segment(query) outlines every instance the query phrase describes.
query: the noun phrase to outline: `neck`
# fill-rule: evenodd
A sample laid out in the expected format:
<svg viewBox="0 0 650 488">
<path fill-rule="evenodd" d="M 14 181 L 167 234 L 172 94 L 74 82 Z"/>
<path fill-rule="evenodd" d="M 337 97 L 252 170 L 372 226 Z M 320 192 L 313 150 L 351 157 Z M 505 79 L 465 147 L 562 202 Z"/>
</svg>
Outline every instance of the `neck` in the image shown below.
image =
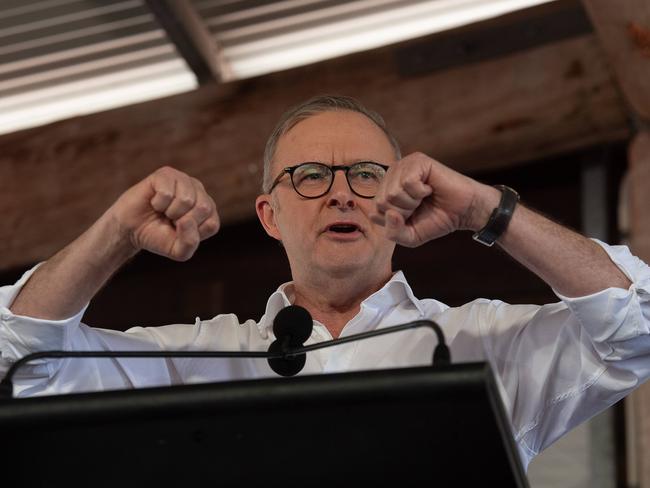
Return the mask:
<svg viewBox="0 0 650 488">
<path fill-rule="evenodd" d="M 368 277 L 334 277 L 330 276 L 320 279 L 312 274 L 306 279 L 294 278 L 295 305 L 299 305 L 307 309 L 314 319 L 325 325 L 333 338 L 337 338 L 346 324 L 359 312 L 361 303 L 369 296 L 381 288 L 391 278 L 391 271 L 380 276 Z"/>
</svg>

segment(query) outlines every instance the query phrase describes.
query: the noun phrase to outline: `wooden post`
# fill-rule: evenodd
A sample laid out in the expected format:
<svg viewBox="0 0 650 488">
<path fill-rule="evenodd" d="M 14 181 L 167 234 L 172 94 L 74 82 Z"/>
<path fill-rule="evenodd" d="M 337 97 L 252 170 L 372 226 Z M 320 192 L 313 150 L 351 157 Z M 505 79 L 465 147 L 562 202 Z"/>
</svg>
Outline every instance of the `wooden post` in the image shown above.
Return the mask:
<svg viewBox="0 0 650 488">
<path fill-rule="evenodd" d="M 650 206 L 650 131 L 647 126 L 650 119 L 650 3 L 646 0 L 582 0 L 595 27 L 600 42 L 634 119 L 640 129 L 630 145 L 629 154 L 628 182 L 626 206 L 629 218 L 629 243 L 632 251 L 643 260 L 650 263 L 650 217 L 648 213 Z M 628 471 L 629 485 L 641 488 L 650 488 L 650 385 L 645 385 L 627 399 Z"/>
<path fill-rule="evenodd" d="M 643 130 L 636 136 L 630 146 L 629 155 L 629 162 L 627 210 L 629 218 L 629 240 L 630 246 L 634 253 L 646 262 L 650 261 L 650 130 Z M 650 383 L 639 388 L 627 401 L 628 413 L 628 449 L 629 471 L 628 476 L 631 486 L 637 486 L 641 488 L 650 488 Z"/>
</svg>

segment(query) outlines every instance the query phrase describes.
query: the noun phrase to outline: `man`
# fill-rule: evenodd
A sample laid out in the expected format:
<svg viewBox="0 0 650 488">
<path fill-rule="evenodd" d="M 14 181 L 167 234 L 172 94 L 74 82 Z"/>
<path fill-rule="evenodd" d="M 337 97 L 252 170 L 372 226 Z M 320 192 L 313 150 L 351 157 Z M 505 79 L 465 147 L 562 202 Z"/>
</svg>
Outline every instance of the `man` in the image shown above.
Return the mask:
<svg viewBox="0 0 650 488">
<path fill-rule="evenodd" d="M 610 247 L 583 237 L 548 220 L 518 203 L 512 189 L 490 187 L 456 172 L 422 153 L 403 157 L 379 116 L 346 97 L 317 97 L 287 112 L 270 138 L 265 155 L 264 193 L 255 200 L 258 217 L 268 234 L 283 243 L 294 279 L 270 296 L 264 317 L 242 323 L 232 314 L 193 324 L 131 329 L 125 333 L 93 329 L 79 323 L 86 305 L 108 278 L 128 259 L 143 249 L 179 260 L 189 259 L 201 241 L 217 232 L 219 223 L 215 205 L 198 181 L 171 168 L 162 168 L 125 192 L 87 232 L 37 269 L 26 274 L 16 285 L 0 289 L 0 349 L 3 368 L 26 353 L 44 349 L 197 349 L 266 350 L 273 339 L 271 322 L 279 310 L 292 303 L 306 307 L 316 322 L 309 343 L 423 318 L 432 318 L 443 326 L 455 361 L 489 360 L 496 372 L 524 464 L 569 429 L 617 401 L 647 378 L 649 370 L 650 269 L 623 247 Z M 545 306 L 513 305 L 480 299 L 457 308 L 415 298 L 402 273 L 391 270 L 391 257 L 396 243 L 413 247 L 462 228 L 473 231 L 481 241 L 497 240 L 503 249 L 546 281 L 562 300 Z M 266 361 L 235 359 L 152 361 L 88 359 L 82 376 L 76 360 L 61 360 L 25 367 L 16 379 L 18 393 L 25 395 L 273 376 Z M 433 342 L 430 331 L 420 329 L 309 353 L 303 374 L 428 364 Z"/>
</svg>

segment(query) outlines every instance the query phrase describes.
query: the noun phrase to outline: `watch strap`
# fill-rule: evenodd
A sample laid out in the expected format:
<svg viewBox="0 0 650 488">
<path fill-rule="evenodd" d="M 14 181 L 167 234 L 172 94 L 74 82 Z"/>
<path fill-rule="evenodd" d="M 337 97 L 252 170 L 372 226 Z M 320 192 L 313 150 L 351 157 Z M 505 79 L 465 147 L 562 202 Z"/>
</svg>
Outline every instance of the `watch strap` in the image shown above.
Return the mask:
<svg viewBox="0 0 650 488">
<path fill-rule="evenodd" d="M 510 187 L 503 185 L 496 185 L 494 186 L 502 192 L 499 205 L 493 211 L 486 225 L 480 230 L 473 235 L 473 239 L 489 247 L 491 247 L 496 241 L 506 230 L 514 212 L 516 205 L 520 198 L 518 193 Z"/>
</svg>

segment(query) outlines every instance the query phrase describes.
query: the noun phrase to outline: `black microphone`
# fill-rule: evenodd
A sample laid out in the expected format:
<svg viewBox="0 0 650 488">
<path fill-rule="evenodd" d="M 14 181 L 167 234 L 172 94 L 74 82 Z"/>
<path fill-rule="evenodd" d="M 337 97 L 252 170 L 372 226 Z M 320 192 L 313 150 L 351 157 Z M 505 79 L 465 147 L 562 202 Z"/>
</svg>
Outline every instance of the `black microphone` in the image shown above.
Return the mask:
<svg viewBox="0 0 650 488">
<path fill-rule="evenodd" d="M 274 372 L 283 376 L 293 376 L 300 372 L 305 365 L 307 352 L 323 348 L 419 327 L 430 327 L 435 333 L 439 342 L 434 350 L 432 363 L 433 367 L 451 364 L 451 357 L 442 330 L 436 322 L 429 320 L 420 320 L 348 336 L 305 346 L 304 342 L 310 337 L 313 325 L 312 317 L 307 310 L 299 306 L 292 305 L 281 310 L 274 320 L 273 329 L 276 338 L 267 351 L 51 351 L 42 351 L 25 355 L 12 364 L 4 377 L 0 382 L 0 400 L 11 399 L 13 395 L 12 377 L 21 366 L 33 360 L 44 358 L 106 358 L 127 357 L 136 358 L 161 357 L 166 358 L 177 357 L 212 358 L 266 358 Z"/>
<path fill-rule="evenodd" d="M 269 346 L 268 353 L 280 353 L 283 357 L 268 358 L 269 365 L 273 371 L 282 376 L 294 376 L 303 369 L 306 361 L 306 353 L 297 354 L 288 356 L 292 349 L 302 347 L 305 341 L 310 337 L 313 327 L 313 323 L 312 318 L 308 311 L 302 307 L 293 305 L 285 307 L 276 316 L 273 323 L 273 330 L 276 340 Z"/>
</svg>

